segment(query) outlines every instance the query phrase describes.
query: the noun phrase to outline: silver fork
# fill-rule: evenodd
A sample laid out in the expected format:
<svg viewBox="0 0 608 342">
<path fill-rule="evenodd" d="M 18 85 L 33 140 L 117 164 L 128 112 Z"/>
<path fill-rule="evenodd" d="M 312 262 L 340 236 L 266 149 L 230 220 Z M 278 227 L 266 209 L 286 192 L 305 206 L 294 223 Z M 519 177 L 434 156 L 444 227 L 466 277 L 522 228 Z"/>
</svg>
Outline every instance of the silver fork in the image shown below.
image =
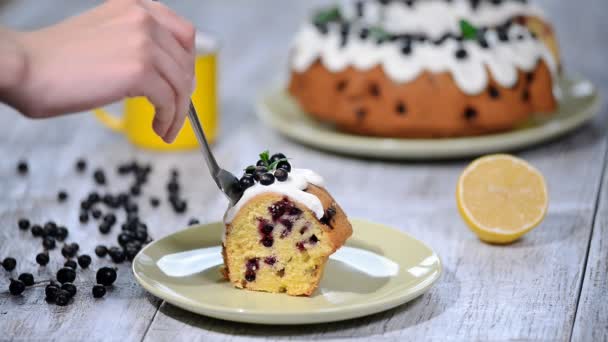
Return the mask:
<svg viewBox="0 0 608 342">
<path fill-rule="evenodd" d="M 243 192 L 239 183 L 239 180 L 231 173 L 219 167 L 211 151 L 195 109 L 191 101 L 190 101 L 188 114 L 191 124 L 196 136 L 212 177 L 221 191 L 227 196 L 231 205 L 235 205 L 242 196 Z"/>
</svg>

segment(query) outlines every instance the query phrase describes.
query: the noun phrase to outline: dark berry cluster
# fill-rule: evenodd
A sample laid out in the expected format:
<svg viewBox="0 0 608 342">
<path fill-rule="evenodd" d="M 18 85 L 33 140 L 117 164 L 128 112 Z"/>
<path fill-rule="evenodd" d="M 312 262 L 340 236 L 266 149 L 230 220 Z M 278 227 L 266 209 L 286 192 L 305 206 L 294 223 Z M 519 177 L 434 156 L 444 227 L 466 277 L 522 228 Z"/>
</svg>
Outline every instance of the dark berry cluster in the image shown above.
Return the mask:
<svg viewBox="0 0 608 342">
<path fill-rule="evenodd" d="M 271 156 L 268 151 L 266 151 L 260 154 L 260 158 L 255 165 L 251 165 L 246 168 L 244 174 L 239 181 L 242 188 L 244 190 L 252 186 L 257 182 L 263 185 L 270 185 L 277 181 L 282 182 L 287 180 L 290 172 L 291 172 L 291 165 L 285 155 L 281 153 L 277 153 Z"/>
<path fill-rule="evenodd" d="M 171 171 L 170 181 L 167 184 L 167 191 L 168 195 L 167 198 L 171 206 L 176 213 L 181 214 L 187 211 L 187 202 L 180 196 L 180 192 L 181 188 L 179 184 L 179 172 L 175 169 Z"/>
<path fill-rule="evenodd" d="M 147 225 L 140 220 L 138 200 L 142 193 L 142 189 L 147 182 L 152 170 L 151 166 L 134 162 L 130 162 L 118 165 L 117 172 L 119 176 L 125 177 L 131 175 L 133 179 L 126 191 L 116 193 L 92 191 L 79 202 L 79 221 L 83 224 L 96 220 L 100 234 L 110 234 L 113 228 L 120 224 L 121 229 L 116 238 L 117 244 L 113 246 L 98 245 L 95 249 L 95 254 L 100 258 L 108 257 L 115 263 L 121 263 L 127 260 L 131 261 L 144 246 L 152 240 L 148 233 Z M 94 264 L 91 256 L 80 252 L 79 243 L 66 241 L 70 235 L 68 228 L 53 221 L 38 223 L 26 218 L 20 218 L 15 225 L 23 232 L 30 232 L 36 238 L 40 238 L 43 249 L 35 255 L 35 262 L 42 267 L 48 267 L 52 259 L 61 258 L 60 252 L 64 259 L 57 264 L 60 268 L 56 271 L 54 279 L 34 281 L 34 276 L 30 273 L 22 273 L 17 276 L 12 276 L 18 264 L 16 258 L 8 257 L 0 260 L 0 264 L 10 277 L 9 292 L 14 295 L 21 295 L 28 287 L 45 284 L 46 301 L 61 306 L 68 305 L 77 292 L 77 274 L 83 277 L 90 273 L 83 272 Z M 100 298 L 106 294 L 106 288 L 114 283 L 117 277 L 117 268 L 101 267 L 96 273 L 96 281 L 91 290 L 93 297 Z M 167 188 L 169 195 L 169 201 L 175 212 L 181 213 L 186 210 L 186 201 L 179 196 L 178 171 L 173 169 Z M 97 168 L 92 171 L 93 182 L 97 187 L 105 189 L 109 179 L 108 174 L 101 168 Z M 75 170 L 78 174 L 87 175 L 87 160 L 80 158 L 75 162 Z M 20 161 L 17 166 L 17 172 L 24 177 L 29 173 L 27 161 Z M 59 190 L 56 199 L 60 202 L 68 202 L 69 196 L 68 191 Z M 150 197 L 150 204 L 154 209 L 160 205 L 159 197 Z M 57 249 L 57 258 L 51 253 Z M 195 219 L 191 219 L 191 224 L 195 224 Z"/>
</svg>

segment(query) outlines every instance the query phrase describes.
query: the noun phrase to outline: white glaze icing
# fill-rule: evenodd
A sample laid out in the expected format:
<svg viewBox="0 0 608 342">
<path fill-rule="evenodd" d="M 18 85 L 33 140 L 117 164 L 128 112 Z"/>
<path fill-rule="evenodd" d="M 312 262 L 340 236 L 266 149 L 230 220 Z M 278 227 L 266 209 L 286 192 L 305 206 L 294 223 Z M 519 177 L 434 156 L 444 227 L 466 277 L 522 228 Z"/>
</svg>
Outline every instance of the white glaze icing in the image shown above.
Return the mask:
<svg viewBox="0 0 608 342">
<path fill-rule="evenodd" d="M 460 31 L 459 23 L 462 18 L 476 26 L 493 26 L 501 24 L 511 18 L 524 15 L 545 18 L 543 13 L 537 6 L 517 1 L 504 1 L 498 5 L 482 1 L 475 10 L 468 1 L 453 1 L 435 0 L 417 1 L 411 7 L 400 1 L 392 1 L 385 5 L 373 0 L 362 1 L 363 16 L 358 18 L 355 1 L 342 1 L 341 12 L 347 20 L 359 20 L 369 25 L 375 25 L 383 27 L 389 33 L 420 33 L 433 38 L 437 38 L 448 32 L 455 33 Z"/>
<path fill-rule="evenodd" d="M 323 178 L 315 172 L 305 169 L 292 169 L 287 180 L 282 182 L 276 181 L 270 185 L 263 185 L 257 182 L 251 187 L 245 190 L 240 200 L 233 206 L 228 209 L 224 217 L 224 223 L 229 224 L 246 203 L 256 196 L 265 193 L 277 193 L 286 196 L 290 199 L 304 205 L 312 211 L 318 219 L 322 218 L 324 214 L 323 206 L 318 197 L 305 191 L 310 184 L 318 186 L 323 186 Z"/>
<path fill-rule="evenodd" d="M 450 72 L 457 86 L 467 95 L 475 95 L 486 89 L 489 81 L 486 67 L 491 73 L 495 81 L 503 87 L 511 87 L 516 84 L 518 69 L 528 72 L 533 70 L 541 58 L 546 64 L 553 75 L 556 70 L 556 64 L 550 52 L 542 42 L 532 38 L 528 28 L 514 24 L 510 26 L 507 32 L 509 39 L 506 43 L 499 40 L 495 31 L 490 30 L 485 34 L 490 48 L 483 49 L 476 41 L 467 40 L 460 42 L 449 38 L 439 45 L 429 41 L 413 43 L 410 55 L 404 55 L 401 51 L 403 41 L 388 42 L 378 45 L 372 38 L 362 39 L 359 35 L 360 30 L 355 25 L 348 36 L 347 44 L 341 46 L 341 32 L 338 24 L 329 24 L 327 34 L 322 34 L 313 24 L 305 24 L 296 36 L 292 49 L 291 68 L 297 72 L 304 72 L 318 59 L 332 72 L 340 72 L 350 66 L 362 71 L 368 70 L 378 65 L 382 67 L 385 73 L 396 83 L 406 83 L 412 81 L 424 71 L 429 71 L 435 73 Z M 467 51 L 467 58 L 457 59 L 454 52 L 462 47 Z"/>
</svg>

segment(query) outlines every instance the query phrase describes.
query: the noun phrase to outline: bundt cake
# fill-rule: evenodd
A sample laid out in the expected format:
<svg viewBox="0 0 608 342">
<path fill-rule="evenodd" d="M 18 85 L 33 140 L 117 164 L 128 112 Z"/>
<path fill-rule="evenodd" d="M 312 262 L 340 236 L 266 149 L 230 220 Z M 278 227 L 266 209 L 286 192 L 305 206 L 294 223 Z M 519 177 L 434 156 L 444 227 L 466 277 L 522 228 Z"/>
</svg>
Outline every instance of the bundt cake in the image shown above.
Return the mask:
<svg viewBox="0 0 608 342">
<path fill-rule="evenodd" d="M 557 105 L 552 89 L 560 66 L 556 42 L 551 29 L 537 8 L 521 0 L 451 0 L 362 0 L 320 11 L 297 34 L 290 53 L 291 75 L 288 90 L 305 111 L 318 120 L 335 125 L 337 129 L 356 134 L 387 137 L 444 137 L 477 135 L 509 130 L 525 123 L 534 113 L 552 113 Z"/>
<path fill-rule="evenodd" d="M 291 168 L 290 163 L 283 154 L 278 153 L 270 157 L 268 152 L 263 152 L 256 166 L 249 166 L 240 180 L 241 187 L 245 189 L 242 198 L 226 212 L 224 219 L 226 227 L 223 243 L 224 277 L 239 288 L 277 293 L 283 292 L 295 296 L 310 296 L 319 284 L 326 263 L 330 255 L 343 245 L 352 232 L 351 226 L 344 212 L 324 188 L 322 178 L 311 170 Z"/>
</svg>

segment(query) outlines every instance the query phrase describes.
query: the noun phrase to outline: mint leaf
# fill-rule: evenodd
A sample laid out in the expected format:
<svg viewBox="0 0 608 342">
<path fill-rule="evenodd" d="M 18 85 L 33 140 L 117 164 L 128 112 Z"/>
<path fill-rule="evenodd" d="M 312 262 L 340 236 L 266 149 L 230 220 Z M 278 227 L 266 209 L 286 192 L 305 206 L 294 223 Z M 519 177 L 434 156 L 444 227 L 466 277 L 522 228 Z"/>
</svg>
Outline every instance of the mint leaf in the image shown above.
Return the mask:
<svg viewBox="0 0 608 342">
<path fill-rule="evenodd" d="M 335 6 L 324 10 L 322 10 L 316 13 L 314 17 L 314 23 L 319 24 L 325 24 L 329 22 L 338 21 L 342 20 L 342 16 L 339 7 Z"/>
<path fill-rule="evenodd" d="M 370 27 L 369 30 L 370 36 L 377 40 L 385 40 L 390 37 L 390 34 L 380 27 Z"/>
<path fill-rule="evenodd" d="M 268 170 L 270 171 L 276 169 L 276 168 L 278 164 L 279 163 L 283 161 L 288 161 L 288 159 L 286 158 L 281 158 L 283 159 L 276 160 L 268 166 Z"/>
<path fill-rule="evenodd" d="M 269 152 L 267 149 L 266 151 L 262 152 L 259 156 L 262 161 L 268 166 L 270 157 Z"/>
<path fill-rule="evenodd" d="M 477 39 L 478 29 L 469 22 L 466 20 L 460 20 L 460 25 L 461 33 L 464 39 L 471 40 L 473 40 Z"/>
</svg>

